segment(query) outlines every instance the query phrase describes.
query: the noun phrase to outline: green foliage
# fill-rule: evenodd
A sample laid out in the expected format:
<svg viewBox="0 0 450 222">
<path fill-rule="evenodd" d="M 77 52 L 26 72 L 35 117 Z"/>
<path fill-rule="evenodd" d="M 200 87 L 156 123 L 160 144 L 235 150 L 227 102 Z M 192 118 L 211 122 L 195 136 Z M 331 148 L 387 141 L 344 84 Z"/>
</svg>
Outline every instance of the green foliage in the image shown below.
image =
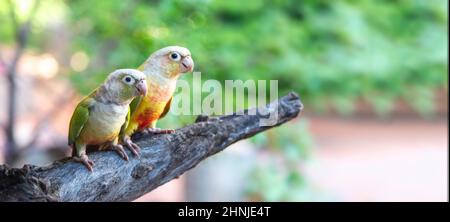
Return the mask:
<svg viewBox="0 0 450 222">
<path fill-rule="evenodd" d="M 251 139 L 259 148 L 264 149 L 264 153 L 269 152 L 270 158 L 266 159 L 254 169 L 250 182 L 247 188 L 248 195 L 256 200 L 263 201 L 310 201 L 317 200 L 318 196 L 313 192 L 310 186 L 301 173 L 301 163 L 306 161 L 309 155 L 310 149 L 312 145 L 312 141 L 308 131 L 308 121 L 302 120 L 287 124 L 283 126 L 254 136 Z"/>
<path fill-rule="evenodd" d="M 30 45 L 37 50 L 45 50 L 46 41 L 52 26 L 66 24 L 70 28 L 73 52 L 80 51 L 87 53 L 90 59 L 89 67 L 81 73 L 73 72 L 70 78 L 81 94 L 87 94 L 113 69 L 127 67 L 137 67 L 156 49 L 169 45 L 182 45 L 191 49 L 196 63 L 196 70 L 201 71 L 204 77 L 221 80 L 230 79 L 275 79 L 279 81 L 280 94 L 293 90 L 300 93 L 305 104 L 319 112 L 326 111 L 324 104 L 329 101 L 341 113 L 349 115 L 353 112 L 352 102 L 361 97 L 373 105 L 375 111 L 384 116 L 388 115 L 394 101 L 404 99 L 419 112 L 425 115 L 432 114 L 434 108 L 432 91 L 438 88 L 447 88 L 448 54 L 448 2 L 444 0 L 377 1 L 367 0 L 316 1 L 310 0 L 299 1 L 287 0 L 220 1 L 216 0 L 126 1 L 115 0 L 101 1 L 79 0 L 75 1 L 41 0 L 41 7 L 36 16 Z M 10 20 L 7 1 L 0 1 L 0 39 L 3 44 L 12 43 L 14 36 Z M 13 1 L 20 22 L 26 18 L 34 0 Z M 412 94 L 421 97 L 410 100 Z"/>
<path fill-rule="evenodd" d="M 351 1 L 298 1 L 288 0 L 266 1 L 214 1 L 206 0 L 184 1 L 66 1 L 70 9 L 70 16 L 74 30 L 74 49 L 87 51 L 96 62 L 86 71 L 95 75 L 120 67 L 138 66 L 153 51 L 163 46 L 174 44 L 187 46 L 191 49 L 199 71 L 209 78 L 222 80 L 229 79 L 278 79 L 281 93 L 293 90 L 299 92 L 306 104 L 312 103 L 319 111 L 325 101 L 330 101 L 343 114 L 351 114 L 353 110 L 352 103 L 358 97 L 364 98 L 374 105 L 376 111 L 382 115 L 387 115 L 392 107 L 391 103 L 402 97 L 421 113 L 428 114 L 433 110 L 431 102 L 426 110 L 414 100 L 410 100 L 404 89 L 419 90 L 409 92 L 421 96 L 420 100 L 426 100 L 430 97 L 420 91 L 425 87 L 427 91 L 446 86 L 448 31 L 447 0 L 421 1 Z M 389 99 L 373 97 L 385 96 Z"/>
<path fill-rule="evenodd" d="M 251 179 L 248 188 L 249 196 L 256 201 L 322 201 L 330 197 L 326 197 L 315 191 L 298 170 L 287 171 L 282 169 L 274 163 L 269 161 L 255 169 L 252 180 Z"/>
<path fill-rule="evenodd" d="M 285 154 L 285 162 L 294 165 L 308 158 L 309 152 L 313 142 L 310 134 L 308 128 L 308 123 L 306 119 L 301 121 L 295 121 L 292 123 L 286 124 L 282 127 L 278 127 L 266 132 L 261 133 L 254 136 L 251 139 L 258 147 L 271 149 L 273 152 L 278 153 Z"/>
</svg>

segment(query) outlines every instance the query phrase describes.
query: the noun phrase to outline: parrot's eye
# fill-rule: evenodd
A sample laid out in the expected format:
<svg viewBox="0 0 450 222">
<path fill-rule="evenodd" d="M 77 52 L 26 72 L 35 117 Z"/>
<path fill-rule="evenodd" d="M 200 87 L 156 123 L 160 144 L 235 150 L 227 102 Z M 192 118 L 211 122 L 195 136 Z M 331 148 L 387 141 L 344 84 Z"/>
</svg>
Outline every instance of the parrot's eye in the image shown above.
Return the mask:
<svg viewBox="0 0 450 222">
<path fill-rule="evenodd" d="M 170 58 L 174 61 L 179 61 L 181 57 L 178 53 L 174 52 L 170 54 Z"/>
<path fill-rule="evenodd" d="M 123 78 L 123 80 L 126 84 L 130 85 L 134 83 L 134 79 L 129 76 L 127 76 Z"/>
</svg>

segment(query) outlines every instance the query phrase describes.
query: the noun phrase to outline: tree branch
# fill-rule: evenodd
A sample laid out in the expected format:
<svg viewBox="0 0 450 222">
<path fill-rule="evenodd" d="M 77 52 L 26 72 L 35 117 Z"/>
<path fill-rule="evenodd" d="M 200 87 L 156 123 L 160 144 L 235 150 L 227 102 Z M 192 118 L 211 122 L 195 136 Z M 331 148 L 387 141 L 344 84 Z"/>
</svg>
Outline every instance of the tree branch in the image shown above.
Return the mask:
<svg viewBox="0 0 450 222">
<path fill-rule="evenodd" d="M 90 154 L 90 159 L 95 162 L 94 172 L 90 173 L 85 167 L 69 158 L 56 162 L 46 167 L 39 167 L 27 165 L 20 169 L 8 167 L 4 165 L 0 166 L 0 201 L 131 201 L 175 178 L 197 165 L 202 160 L 223 150 L 230 145 L 238 141 L 252 136 L 258 133 L 282 124 L 296 117 L 302 111 L 303 106 L 297 94 L 291 93 L 265 106 L 270 114 L 276 116 L 274 126 L 260 126 L 260 120 L 268 118 L 256 112 L 256 115 L 250 115 L 254 109 L 245 111 L 244 115 L 235 114 L 215 117 L 200 116 L 195 123 L 177 130 L 173 134 L 145 135 L 133 135 L 134 140 L 142 147 L 141 158 L 132 158 L 128 161 L 125 161 L 112 151 L 101 151 Z"/>
</svg>

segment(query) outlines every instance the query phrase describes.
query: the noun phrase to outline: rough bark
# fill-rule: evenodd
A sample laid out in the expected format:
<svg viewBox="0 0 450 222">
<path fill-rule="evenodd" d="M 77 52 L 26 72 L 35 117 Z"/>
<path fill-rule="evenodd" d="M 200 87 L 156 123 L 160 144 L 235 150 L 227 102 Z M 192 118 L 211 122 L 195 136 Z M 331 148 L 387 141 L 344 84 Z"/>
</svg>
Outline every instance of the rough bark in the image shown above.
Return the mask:
<svg viewBox="0 0 450 222">
<path fill-rule="evenodd" d="M 4 165 L 0 166 L 0 201 L 131 201 L 175 178 L 197 165 L 202 160 L 223 150 L 230 145 L 240 140 L 253 136 L 253 135 L 284 123 L 296 117 L 302 111 L 303 106 L 297 94 L 291 93 L 266 106 L 264 110 L 272 114 L 277 113 L 274 126 L 260 126 L 260 119 L 266 119 L 268 115 L 261 115 L 259 111 L 264 109 L 256 109 L 256 115 L 250 115 L 255 109 L 243 111 L 243 113 L 213 117 L 199 116 L 195 123 L 179 129 L 172 134 L 148 135 L 136 135 L 132 137 L 142 149 L 140 158 L 134 158 L 129 151 L 130 161 L 125 161 L 112 151 L 103 151 L 91 153 L 89 158 L 95 162 L 94 172 L 88 172 L 85 167 L 69 158 L 63 159 L 45 167 L 26 165 L 22 168 L 10 168 Z"/>
</svg>

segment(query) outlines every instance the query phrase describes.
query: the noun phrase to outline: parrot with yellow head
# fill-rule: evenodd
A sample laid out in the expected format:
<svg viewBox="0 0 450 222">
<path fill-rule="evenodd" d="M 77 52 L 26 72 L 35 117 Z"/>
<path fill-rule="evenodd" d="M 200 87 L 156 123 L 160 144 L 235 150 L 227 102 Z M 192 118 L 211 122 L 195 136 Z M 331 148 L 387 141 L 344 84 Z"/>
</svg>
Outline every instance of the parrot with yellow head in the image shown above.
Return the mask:
<svg viewBox="0 0 450 222">
<path fill-rule="evenodd" d="M 169 46 L 158 50 L 153 53 L 149 57 L 138 69 L 145 74 L 148 87 L 147 95 L 137 97 L 130 103 L 130 110 L 131 116 L 128 125 L 120 134 L 120 141 L 129 148 L 137 152 L 141 149 L 131 141 L 131 135 L 136 132 L 153 133 L 171 133 L 174 131 L 156 128 L 157 121 L 165 116 L 169 110 L 174 92 L 176 88 L 176 83 L 181 73 L 193 72 L 194 64 L 190 51 L 186 48 L 178 46 Z"/>
</svg>

